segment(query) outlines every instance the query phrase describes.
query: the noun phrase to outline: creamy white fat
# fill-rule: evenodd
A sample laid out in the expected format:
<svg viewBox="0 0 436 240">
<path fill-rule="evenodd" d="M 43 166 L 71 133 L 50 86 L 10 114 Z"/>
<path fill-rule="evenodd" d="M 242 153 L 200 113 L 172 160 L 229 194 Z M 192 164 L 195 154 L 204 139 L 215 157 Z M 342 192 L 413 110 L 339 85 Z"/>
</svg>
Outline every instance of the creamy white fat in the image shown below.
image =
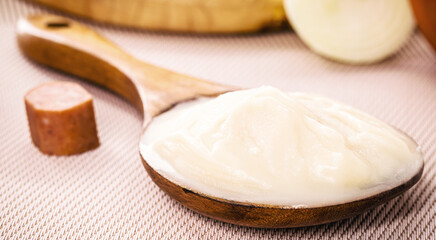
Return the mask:
<svg viewBox="0 0 436 240">
<path fill-rule="evenodd" d="M 353 108 L 323 97 L 302 93 L 285 93 L 271 87 L 262 87 L 255 89 L 231 92 L 212 99 L 203 99 L 181 104 L 154 119 L 144 133 L 140 146 L 141 153 L 151 167 L 170 180 L 195 191 L 216 197 L 230 200 L 263 204 L 302 206 L 321 206 L 356 200 L 381 192 L 401 184 L 410 179 L 423 164 L 420 151 L 415 142 L 405 135 L 379 120 Z"/>
</svg>

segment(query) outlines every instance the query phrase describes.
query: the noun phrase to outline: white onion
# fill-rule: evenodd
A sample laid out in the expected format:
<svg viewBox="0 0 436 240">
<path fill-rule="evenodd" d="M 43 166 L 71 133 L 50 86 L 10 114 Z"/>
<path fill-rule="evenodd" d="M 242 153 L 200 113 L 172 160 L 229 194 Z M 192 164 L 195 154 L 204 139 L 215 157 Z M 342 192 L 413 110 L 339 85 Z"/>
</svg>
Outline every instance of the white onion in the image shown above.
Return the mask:
<svg viewBox="0 0 436 240">
<path fill-rule="evenodd" d="M 313 50 L 321 55 L 338 61 L 357 64 L 373 63 L 384 59 L 392 55 L 402 47 L 410 36 L 414 29 L 415 23 L 410 5 L 408 0 L 285 0 L 284 4 L 287 16 L 291 23 L 294 29 L 304 42 Z"/>
</svg>

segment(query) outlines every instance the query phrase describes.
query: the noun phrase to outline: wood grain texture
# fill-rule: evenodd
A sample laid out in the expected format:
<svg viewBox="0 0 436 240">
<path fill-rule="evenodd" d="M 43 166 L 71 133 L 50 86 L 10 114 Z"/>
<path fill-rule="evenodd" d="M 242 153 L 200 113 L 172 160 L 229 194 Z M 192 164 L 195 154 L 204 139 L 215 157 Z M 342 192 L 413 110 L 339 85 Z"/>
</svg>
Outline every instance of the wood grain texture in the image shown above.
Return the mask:
<svg viewBox="0 0 436 240">
<path fill-rule="evenodd" d="M 155 30 L 204 33 L 235 33 L 254 32 L 269 28 L 278 28 L 284 25 L 286 21 L 281 0 L 257 0 L 245 1 L 223 0 L 117 0 L 65 0 L 61 1 L 53 0 L 31 0 L 33 1 L 66 12 L 90 19 L 113 24 Z"/>
<path fill-rule="evenodd" d="M 192 210 L 203 215 L 222 221 L 243 226 L 267 228 L 281 228 L 298 227 L 318 225 L 336 221 L 352 217 L 385 203 L 403 193 L 414 185 L 420 180 L 423 170 L 423 165 L 420 169 L 413 177 L 406 182 L 392 189 L 364 199 L 352 202 L 322 207 L 305 208 L 303 207 L 287 207 L 236 202 L 205 195 L 194 190 L 185 188 L 172 182 L 165 178 L 147 164 L 147 161 L 141 156 L 143 165 L 154 182 L 171 197 Z"/>
<path fill-rule="evenodd" d="M 17 27 L 18 44 L 24 55 L 39 63 L 85 79 L 102 86 L 125 98 L 144 114 L 144 126 L 153 117 L 166 110 L 175 104 L 184 101 L 200 96 L 214 96 L 235 89 L 234 87 L 208 82 L 160 68 L 143 62 L 129 55 L 112 43 L 88 28 L 72 20 L 52 15 L 42 15 L 20 20 Z"/>
<path fill-rule="evenodd" d="M 285 207 L 266 205 L 241 203 L 209 196 L 205 195 L 194 190 L 182 187 L 172 182 L 165 178 L 148 165 L 146 160 L 141 155 L 142 163 L 150 176 L 156 184 L 170 196 L 187 207 L 194 211 L 204 215 L 218 220 L 243 226 L 269 228 L 282 228 L 312 226 L 336 221 L 355 216 L 386 202 L 396 197 L 417 183 L 421 177 L 423 170 L 423 166 L 411 179 L 395 188 L 385 192 L 357 201 L 341 204 L 322 207 L 306 208 Z"/>
<path fill-rule="evenodd" d="M 81 77 L 96 83 L 124 97 L 144 113 L 144 129 L 153 117 L 158 115 L 177 103 L 200 96 L 214 96 L 237 88 L 204 81 L 179 74 L 144 63 L 127 54 L 110 42 L 91 30 L 71 20 L 50 15 L 30 17 L 19 21 L 17 33 L 19 47 L 26 56 L 33 60 L 56 69 Z M 256 227 L 275 228 L 295 227 L 315 225 L 335 221 L 357 215 L 386 202 L 404 192 L 418 182 L 422 175 L 423 167 L 410 179 L 391 190 L 357 201 L 330 206 L 313 208 L 261 205 L 236 202 L 205 195 L 177 184 L 166 179 L 148 165 L 146 159 L 142 159 L 142 163 L 153 181 L 173 198 L 192 210 L 215 219 L 240 225 Z"/>
</svg>

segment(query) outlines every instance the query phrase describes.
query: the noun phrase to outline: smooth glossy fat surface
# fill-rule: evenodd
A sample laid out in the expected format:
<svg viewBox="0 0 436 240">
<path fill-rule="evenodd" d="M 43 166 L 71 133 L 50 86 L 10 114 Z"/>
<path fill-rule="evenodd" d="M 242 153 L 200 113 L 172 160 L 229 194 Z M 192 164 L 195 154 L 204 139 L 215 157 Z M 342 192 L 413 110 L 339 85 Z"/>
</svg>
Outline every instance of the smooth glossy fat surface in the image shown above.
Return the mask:
<svg viewBox="0 0 436 240">
<path fill-rule="evenodd" d="M 154 119 L 145 132 L 141 141 L 141 154 L 151 167 L 165 177 L 183 186 L 211 196 L 234 201 L 300 207 L 313 207 L 329 205 L 358 200 L 382 192 L 400 185 L 411 179 L 422 166 L 422 158 L 419 148 L 413 140 L 380 120 L 345 105 L 323 97 L 302 93 L 285 93 L 270 86 L 224 94 L 214 99 L 205 99 L 184 103 Z"/>
</svg>

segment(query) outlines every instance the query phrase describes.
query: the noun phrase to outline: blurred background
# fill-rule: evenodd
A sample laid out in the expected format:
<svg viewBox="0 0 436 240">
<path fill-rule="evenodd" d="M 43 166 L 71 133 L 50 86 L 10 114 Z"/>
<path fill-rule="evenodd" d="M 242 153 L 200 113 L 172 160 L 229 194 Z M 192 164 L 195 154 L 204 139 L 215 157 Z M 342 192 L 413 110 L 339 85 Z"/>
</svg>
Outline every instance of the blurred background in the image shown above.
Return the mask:
<svg viewBox="0 0 436 240">
<path fill-rule="evenodd" d="M 368 15 L 374 24 L 364 24 L 361 16 L 350 12 L 355 6 L 347 5 L 342 8 L 324 8 L 308 0 L 315 12 L 299 1 L 288 0 L 290 8 L 286 12 L 282 1 L 231 0 L 197 1 L 134 0 L 128 1 L 56 1 L 44 0 L 32 1 L 0 0 L 0 125 L 0 239 L 36 239 L 57 238 L 102 239 L 257 239 L 298 238 L 331 239 L 341 238 L 358 239 L 431 239 L 435 234 L 436 201 L 435 190 L 436 92 L 436 54 L 430 43 L 433 35 L 430 18 L 424 17 L 422 32 L 416 26 L 416 17 L 407 1 L 382 1 L 365 7 L 363 14 L 394 9 L 392 13 Z M 91 27 L 134 56 L 146 62 L 192 76 L 217 82 L 247 87 L 270 85 L 286 91 L 314 92 L 346 103 L 380 118 L 410 135 L 421 145 L 425 159 L 424 175 L 416 187 L 388 203 L 354 218 L 320 226 L 294 229 L 260 229 L 241 227 L 213 220 L 190 211 L 173 200 L 155 186 L 141 164 L 138 152 L 138 139 L 141 133 L 141 116 L 135 109 L 122 99 L 100 88 L 69 75 L 61 73 L 31 62 L 21 55 L 16 43 L 15 27 L 19 17 L 48 13 L 70 17 Z M 35 86 L 54 80 L 77 82 L 93 95 L 101 147 L 93 151 L 70 157 L 49 157 L 41 154 L 31 143 L 23 101 L 24 94 Z M 345 41 L 339 47 L 330 45 L 354 27 L 368 29 L 362 41 Z M 369 46 L 380 46 L 383 41 L 387 44 L 375 53 L 367 54 Z M 348 19 L 353 24 L 339 24 Z M 313 14 L 323 17 L 304 18 Z M 289 25 L 293 18 L 294 31 Z M 354 33 L 348 39 L 358 38 Z M 373 38 L 378 42 L 369 44 Z"/>
</svg>

